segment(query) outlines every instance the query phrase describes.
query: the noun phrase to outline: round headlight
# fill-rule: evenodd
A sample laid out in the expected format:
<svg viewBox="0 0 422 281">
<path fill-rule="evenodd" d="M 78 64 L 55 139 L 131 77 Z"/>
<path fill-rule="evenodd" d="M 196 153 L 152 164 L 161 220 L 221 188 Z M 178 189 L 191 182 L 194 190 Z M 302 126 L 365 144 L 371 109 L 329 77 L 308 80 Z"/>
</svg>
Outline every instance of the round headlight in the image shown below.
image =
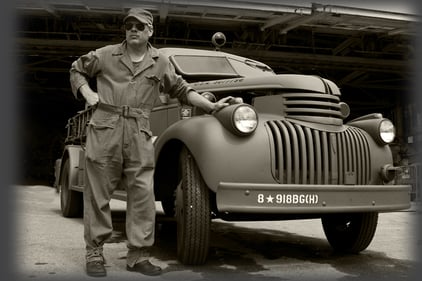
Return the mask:
<svg viewBox="0 0 422 281">
<path fill-rule="evenodd" d="M 386 119 L 385 119 L 381 121 L 379 125 L 379 133 L 381 140 L 388 144 L 392 142 L 394 140 L 395 136 L 395 128 L 393 124 L 390 120 Z"/>
<path fill-rule="evenodd" d="M 235 127 L 240 133 L 245 134 L 249 134 L 253 132 L 254 132 L 257 127 L 258 121 L 258 119 L 256 111 L 251 107 L 246 105 L 241 105 L 243 106 L 238 106 L 233 113 L 233 122 Z"/>
<path fill-rule="evenodd" d="M 216 102 L 217 101 L 216 97 L 213 93 L 209 92 L 203 92 L 205 93 L 200 94 L 208 100 L 212 102 Z"/>
</svg>

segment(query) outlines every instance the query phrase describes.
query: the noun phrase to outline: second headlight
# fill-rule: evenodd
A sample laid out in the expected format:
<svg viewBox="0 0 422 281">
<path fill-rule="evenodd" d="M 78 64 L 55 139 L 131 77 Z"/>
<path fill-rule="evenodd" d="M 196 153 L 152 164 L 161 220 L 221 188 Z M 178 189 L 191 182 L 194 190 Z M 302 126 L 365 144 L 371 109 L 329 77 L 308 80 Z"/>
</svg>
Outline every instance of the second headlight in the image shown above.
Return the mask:
<svg viewBox="0 0 422 281">
<path fill-rule="evenodd" d="M 379 132 L 381 140 L 385 143 L 388 144 L 392 143 L 395 138 L 395 132 L 396 134 L 395 127 L 391 121 L 387 119 L 384 119 L 380 122 L 379 127 Z"/>
</svg>

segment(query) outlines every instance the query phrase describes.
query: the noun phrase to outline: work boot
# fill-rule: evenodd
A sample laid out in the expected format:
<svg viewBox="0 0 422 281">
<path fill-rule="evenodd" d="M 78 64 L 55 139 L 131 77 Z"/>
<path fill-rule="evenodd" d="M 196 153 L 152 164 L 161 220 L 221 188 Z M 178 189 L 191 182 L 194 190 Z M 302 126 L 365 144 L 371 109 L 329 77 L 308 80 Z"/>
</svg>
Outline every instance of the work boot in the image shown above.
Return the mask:
<svg viewBox="0 0 422 281">
<path fill-rule="evenodd" d="M 137 272 L 141 273 L 145 275 L 152 276 L 160 275 L 161 273 L 161 268 L 158 266 L 151 264 L 152 263 L 148 260 L 145 260 L 138 263 L 137 263 L 132 267 L 131 268 L 128 264 L 127 266 L 127 270 L 133 272 Z"/>
<path fill-rule="evenodd" d="M 95 260 L 86 263 L 86 269 L 87 275 L 91 276 L 92 277 L 103 277 L 107 275 L 106 270 L 104 265 L 104 261 L 99 260 Z"/>
<path fill-rule="evenodd" d="M 103 251 L 102 247 L 101 247 L 93 249 L 87 250 L 86 257 L 86 269 L 87 275 L 94 277 L 103 277 L 107 275 L 105 267 L 105 260 L 103 255 Z"/>
</svg>

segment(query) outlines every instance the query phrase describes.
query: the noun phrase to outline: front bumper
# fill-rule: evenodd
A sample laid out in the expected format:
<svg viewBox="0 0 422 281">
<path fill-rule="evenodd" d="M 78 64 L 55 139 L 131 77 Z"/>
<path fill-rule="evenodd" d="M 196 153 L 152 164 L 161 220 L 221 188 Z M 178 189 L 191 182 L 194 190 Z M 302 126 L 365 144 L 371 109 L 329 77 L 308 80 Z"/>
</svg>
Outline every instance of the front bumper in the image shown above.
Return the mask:
<svg viewBox="0 0 422 281">
<path fill-rule="evenodd" d="M 411 187 L 408 185 L 333 185 L 261 184 L 241 183 L 221 182 L 218 187 L 216 197 L 217 203 L 217 207 L 220 212 L 262 214 L 315 214 L 349 212 L 386 212 L 406 209 L 410 207 L 410 195 Z"/>
</svg>

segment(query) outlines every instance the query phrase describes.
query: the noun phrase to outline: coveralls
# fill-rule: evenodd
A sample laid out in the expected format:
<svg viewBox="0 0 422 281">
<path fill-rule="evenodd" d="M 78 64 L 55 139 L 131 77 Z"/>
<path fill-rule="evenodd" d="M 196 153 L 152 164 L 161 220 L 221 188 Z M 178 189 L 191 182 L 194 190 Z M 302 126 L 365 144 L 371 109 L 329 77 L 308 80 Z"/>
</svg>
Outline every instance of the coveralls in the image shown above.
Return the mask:
<svg viewBox="0 0 422 281">
<path fill-rule="evenodd" d="M 92 78 L 96 77 L 99 102 L 88 124 L 85 156 L 86 162 L 86 171 L 84 195 L 84 237 L 86 245 L 86 256 L 87 262 L 103 258 L 103 244 L 112 235 L 112 223 L 109 202 L 113 192 L 121 183 L 127 188 L 127 204 L 126 227 L 128 246 L 127 264 L 132 267 L 136 263 L 148 257 L 146 247 L 150 247 L 154 242 L 155 218 L 155 200 L 153 188 L 153 176 L 155 161 L 149 121 L 151 111 L 160 92 L 167 93 L 173 98 L 178 98 L 181 103 L 188 104 L 187 94 L 191 89 L 185 80 L 175 73 L 174 68 L 166 57 L 148 43 L 146 55 L 136 70 L 126 50 L 126 40 L 120 44 L 105 46 L 80 57 L 71 65 L 70 78 L 73 94 L 79 99 L 78 89 Z"/>
</svg>

